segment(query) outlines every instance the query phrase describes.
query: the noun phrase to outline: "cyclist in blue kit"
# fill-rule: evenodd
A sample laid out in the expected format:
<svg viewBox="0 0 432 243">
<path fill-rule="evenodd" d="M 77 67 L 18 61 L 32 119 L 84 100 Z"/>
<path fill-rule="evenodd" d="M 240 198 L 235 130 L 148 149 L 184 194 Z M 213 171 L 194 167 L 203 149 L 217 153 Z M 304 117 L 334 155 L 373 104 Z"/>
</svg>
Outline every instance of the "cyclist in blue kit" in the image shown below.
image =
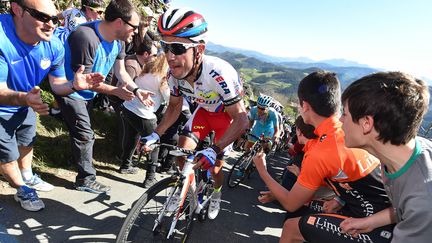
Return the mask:
<svg viewBox="0 0 432 243">
<path fill-rule="evenodd" d="M 103 75 L 97 73 L 83 74 L 84 67 L 80 67 L 75 74 L 74 82 L 68 82 L 65 78 L 65 73 L 63 65 L 64 55 L 64 49 L 59 39 L 53 36 L 53 32 L 58 21 L 56 15 L 56 8 L 51 0 L 32 1 L 28 0 L 12 1 L 10 14 L 0 15 L 0 138 L 0 171 L 12 186 L 17 189 L 15 200 L 20 203 L 22 208 L 31 211 L 39 211 L 45 207 L 44 203 L 39 198 L 35 190 L 48 191 L 53 189 L 52 185 L 44 181 L 32 172 L 31 166 L 33 154 L 33 146 L 36 136 L 36 117 L 35 112 L 44 115 L 48 115 L 48 105 L 42 102 L 38 86 L 47 75 L 53 92 L 59 95 L 66 95 L 77 90 L 96 88 L 104 79 Z"/>
<path fill-rule="evenodd" d="M 266 153 L 271 150 L 271 141 L 275 141 L 279 138 L 277 136 L 279 133 L 279 123 L 275 109 L 269 107 L 269 106 L 273 99 L 270 96 L 262 95 L 257 99 L 257 106 L 252 107 L 249 113 L 249 119 L 251 130 L 251 134 L 254 136 L 249 136 L 246 146 L 245 150 L 248 151 L 257 140 L 257 137 L 259 137 L 263 134 L 265 139 L 269 140 L 269 142 L 263 146 Z"/>
</svg>

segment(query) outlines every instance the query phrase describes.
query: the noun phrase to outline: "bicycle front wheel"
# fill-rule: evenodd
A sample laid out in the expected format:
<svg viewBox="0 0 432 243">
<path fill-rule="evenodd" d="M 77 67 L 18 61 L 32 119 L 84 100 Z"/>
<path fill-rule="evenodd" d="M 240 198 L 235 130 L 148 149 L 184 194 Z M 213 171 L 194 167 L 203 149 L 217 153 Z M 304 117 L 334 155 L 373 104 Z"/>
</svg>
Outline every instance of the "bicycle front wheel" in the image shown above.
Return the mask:
<svg viewBox="0 0 432 243">
<path fill-rule="evenodd" d="M 186 242 L 192 226 L 193 220 L 193 210 L 191 208 L 189 193 L 183 204 L 182 209 L 177 208 L 171 211 L 164 205 L 168 204 L 170 195 L 181 190 L 181 184 L 178 178 L 172 177 L 162 180 L 147 190 L 137 201 L 128 214 L 121 228 L 116 242 Z M 175 228 L 171 236 L 168 238 L 169 231 L 173 221 L 177 217 L 177 213 L 179 216 Z"/>
<path fill-rule="evenodd" d="M 228 187 L 233 188 L 239 185 L 240 182 L 243 181 L 246 176 L 248 167 L 247 169 L 246 167 L 250 165 L 249 161 L 253 159 L 252 158 L 249 154 L 243 154 L 235 163 L 232 167 L 229 173 L 228 178 Z"/>
</svg>

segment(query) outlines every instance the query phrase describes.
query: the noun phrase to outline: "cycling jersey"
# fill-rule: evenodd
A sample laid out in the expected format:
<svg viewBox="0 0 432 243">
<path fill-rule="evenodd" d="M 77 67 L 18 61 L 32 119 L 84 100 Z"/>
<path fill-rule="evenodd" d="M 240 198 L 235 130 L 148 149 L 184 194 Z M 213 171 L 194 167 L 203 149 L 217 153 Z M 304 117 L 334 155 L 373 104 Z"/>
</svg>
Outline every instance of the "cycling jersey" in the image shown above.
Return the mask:
<svg viewBox="0 0 432 243">
<path fill-rule="evenodd" d="M 198 108 L 202 108 L 210 112 L 218 112 L 223 111 L 224 107 L 237 103 L 241 100 L 241 96 L 242 88 L 239 76 L 235 69 L 227 62 L 217 57 L 209 56 L 204 55 L 200 72 L 192 87 L 187 80 L 177 79 L 170 75 L 169 74 L 168 81 L 170 87 L 171 95 L 176 97 L 183 96 L 187 97 L 189 100 L 198 104 Z"/>
<path fill-rule="evenodd" d="M 344 140 L 344 134 L 341 128 L 341 123 L 336 116 L 332 116 L 321 123 L 314 131 L 318 138 L 309 140 L 304 149 L 305 153 L 300 173 L 297 182 L 308 189 L 315 190 L 319 188 L 325 181 L 346 204 L 341 211 L 345 216 L 358 217 L 365 217 L 387 208 L 391 205 L 385 191 L 382 180 L 379 160 L 372 156 L 362 149 L 353 149 L 345 147 Z"/>
<path fill-rule="evenodd" d="M 263 133 L 265 138 L 272 138 L 274 134 L 275 128 L 279 127 L 278 123 L 277 112 L 272 108 L 268 108 L 268 109 L 267 113 L 262 116 L 258 116 L 258 110 L 257 106 L 253 106 L 255 107 L 252 107 L 248 115 L 250 121 L 254 121 L 254 122 L 251 133 L 255 136 L 260 137 Z M 256 140 L 257 139 L 251 136 L 249 139 L 250 141 L 255 142 Z"/>
<path fill-rule="evenodd" d="M 65 72 L 63 64 L 64 60 L 64 47 L 58 38 L 53 35 L 49 42 L 45 41 L 41 41 L 36 45 L 30 45 L 23 42 L 17 35 L 15 26 L 11 14 L 0 15 L 0 82 L 6 82 L 9 89 L 16 91 L 28 92 L 34 87 L 40 84 L 48 74 L 57 77 L 65 77 Z M 0 105 L 0 114 L 9 114 L 19 112 L 28 108 L 27 106 L 12 106 Z"/>
<path fill-rule="evenodd" d="M 99 31 L 99 26 L 100 20 L 79 25 L 81 26 L 71 33 L 65 46 L 65 66 L 67 79 L 72 82 L 74 78 L 74 72 L 76 72 L 81 65 L 85 66 L 84 73 L 88 73 L 99 72 L 106 77 L 117 59 L 124 59 L 125 55 L 124 48 L 124 42 L 117 40 L 110 42 L 105 41 Z M 92 99 L 96 96 L 97 92 L 90 90 L 83 90 L 70 94 L 69 97 L 76 98 L 83 100 L 88 100 Z"/>
</svg>

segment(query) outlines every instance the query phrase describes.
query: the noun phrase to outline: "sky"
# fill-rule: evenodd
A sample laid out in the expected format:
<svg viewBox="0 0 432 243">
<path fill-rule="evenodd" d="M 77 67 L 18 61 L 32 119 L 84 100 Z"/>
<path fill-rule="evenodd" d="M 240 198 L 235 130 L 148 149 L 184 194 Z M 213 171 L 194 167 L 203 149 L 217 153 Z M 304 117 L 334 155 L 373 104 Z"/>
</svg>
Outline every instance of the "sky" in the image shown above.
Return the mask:
<svg viewBox="0 0 432 243">
<path fill-rule="evenodd" d="M 171 7 L 189 7 L 202 14 L 208 23 L 210 41 L 217 44 L 251 50 L 274 56 L 285 57 L 307 57 L 317 61 L 329 59 L 341 58 L 389 71 L 404 71 L 417 77 L 432 80 L 432 23 L 432 1 L 428 0 L 277 0 L 248 1 L 244 0 L 172 0 Z"/>
</svg>

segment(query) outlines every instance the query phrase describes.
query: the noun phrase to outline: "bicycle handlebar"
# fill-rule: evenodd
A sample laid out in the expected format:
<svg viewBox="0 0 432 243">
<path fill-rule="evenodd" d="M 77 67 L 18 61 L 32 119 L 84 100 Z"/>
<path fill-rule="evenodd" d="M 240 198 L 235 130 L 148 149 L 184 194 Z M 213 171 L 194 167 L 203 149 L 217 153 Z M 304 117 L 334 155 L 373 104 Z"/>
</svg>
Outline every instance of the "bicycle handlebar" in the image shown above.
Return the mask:
<svg viewBox="0 0 432 243">
<path fill-rule="evenodd" d="M 270 139 L 265 139 L 258 137 L 251 133 L 249 133 L 247 134 L 254 138 L 260 141 L 261 142 L 267 142 L 271 141 L 271 139 L 269 140 Z"/>
<path fill-rule="evenodd" d="M 195 152 L 194 150 L 190 150 L 179 147 L 174 145 L 162 143 L 155 143 L 153 144 L 148 146 L 153 149 L 152 150 L 157 147 L 165 147 L 171 150 L 172 151 L 178 151 L 188 155 L 192 155 L 196 153 Z"/>
</svg>

